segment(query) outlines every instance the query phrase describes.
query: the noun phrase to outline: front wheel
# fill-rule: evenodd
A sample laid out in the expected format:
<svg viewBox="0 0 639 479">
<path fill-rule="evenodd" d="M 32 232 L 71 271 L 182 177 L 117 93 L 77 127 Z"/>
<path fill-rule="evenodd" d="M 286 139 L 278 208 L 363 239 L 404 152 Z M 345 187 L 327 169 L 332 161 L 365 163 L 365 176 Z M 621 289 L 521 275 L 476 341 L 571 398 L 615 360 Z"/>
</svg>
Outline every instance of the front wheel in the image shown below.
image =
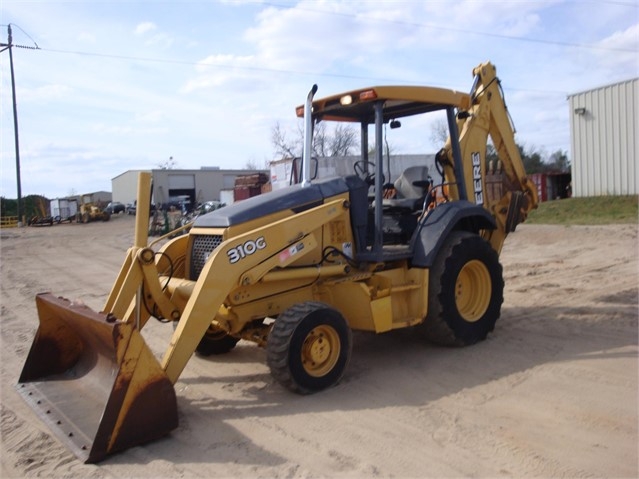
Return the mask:
<svg viewBox="0 0 639 479">
<path fill-rule="evenodd" d="M 324 303 L 314 302 L 305 302 L 293 306 L 282 313 L 274 323 L 267 342 L 267 362 L 275 379 L 286 388 L 301 394 L 308 394 L 322 390 L 334 385 L 341 379 L 350 359 L 352 347 L 352 333 L 346 321 L 341 314 Z"/>
<path fill-rule="evenodd" d="M 486 338 L 487 334 L 493 330 L 496 322 L 500 315 L 504 285 L 501 266 L 497 254 L 488 243 L 476 234 L 458 231 L 450 234 L 437 256 L 431 269 L 429 284 L 428 313 L 426 320 L 420 326 L 427 339 L 439 344 L 451 346 L 460 346 L 473 344 Z"/>
</svg>

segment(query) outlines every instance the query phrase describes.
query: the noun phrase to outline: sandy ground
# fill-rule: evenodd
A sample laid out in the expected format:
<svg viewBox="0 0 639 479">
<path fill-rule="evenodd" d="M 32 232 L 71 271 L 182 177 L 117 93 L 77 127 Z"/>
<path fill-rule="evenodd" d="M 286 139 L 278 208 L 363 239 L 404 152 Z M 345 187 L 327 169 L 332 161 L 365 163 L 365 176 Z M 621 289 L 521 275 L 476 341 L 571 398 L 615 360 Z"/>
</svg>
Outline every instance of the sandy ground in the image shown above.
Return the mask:
<svg viewBox="0 0 639 479">
<path fill-rule="evenodd" d="M 502 316 L 493 334 L 483 343 L 464 349 L 439 348 L 423 342 L 409 330 L 383 335 L 355 334 L 352 362 L 339 386 L 305 398 L 285 391 L 270 377 L 263 349 L 241 341 L 232 353 L 215 359 L 193 357 L 177 384 L 180 426 L 165 439 L 111 457 L 97 466 L 81 464 L 49 431 L 14 390 L 37 325 L 34 294 L 47 290 L 72 299 L 78 298 L 99 311 L 133 236 L 133 217 L 117 217 L 108 223 L 1 230 L 2 311 L 1 316 L 1 477 L 291 477 L 638 477 L 638 247 L 636 226 L 570 227 L 523 225 L 508 239 L 502 255 L 506 288 Z M 171 327 L 151 321 L 145 331 L 147 341 L 158 357 Z"/>
</svg>

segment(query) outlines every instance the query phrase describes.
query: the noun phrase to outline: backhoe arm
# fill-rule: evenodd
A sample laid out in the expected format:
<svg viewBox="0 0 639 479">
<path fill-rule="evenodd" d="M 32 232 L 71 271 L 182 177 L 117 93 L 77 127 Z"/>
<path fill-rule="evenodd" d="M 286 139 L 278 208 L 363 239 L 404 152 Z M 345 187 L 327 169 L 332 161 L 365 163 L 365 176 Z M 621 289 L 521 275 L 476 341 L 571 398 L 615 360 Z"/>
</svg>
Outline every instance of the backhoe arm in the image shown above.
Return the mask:
<svg viewBox="0 0 639 479">
<path fill-rule="evenodd" d="M 475 80 L 471 93 L 471 104 L 468 110 L 459 113 L 457 123 L 464 176 L 453 169 L 452 152 L 449 141 L 444 150 L 449 159 L 445 168 L 446 180 L 451 183 L 463 181 L 468 195 L 468 200 L 487 209 L 496 218 L 497 230 L 483 232 L 494 248 L 499 253 L 508 233 L 514 231 L 517 225 L 525 220 L 529 212 L 537 206 L 538 200 L 536 186 L 526 175 L 523 163 L 514 137 L 515 133 L 507 109 L 495 67 L 489 62 L 477 66 L 473 71 Z M 490 136 L 498 157 L 498 162 L 488 162 L 486 156 L 488 134 Z"/>
</svg>

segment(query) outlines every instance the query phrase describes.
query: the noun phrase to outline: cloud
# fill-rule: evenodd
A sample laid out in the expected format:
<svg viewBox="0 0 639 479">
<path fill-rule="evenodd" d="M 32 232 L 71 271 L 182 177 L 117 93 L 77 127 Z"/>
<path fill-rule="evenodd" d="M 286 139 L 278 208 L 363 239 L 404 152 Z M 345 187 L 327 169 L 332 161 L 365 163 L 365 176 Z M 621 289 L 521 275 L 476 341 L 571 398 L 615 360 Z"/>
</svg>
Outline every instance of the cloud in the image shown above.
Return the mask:
<svg viewBox="0 0 639 479">
<path fill-rule="evenodd" d="M 634 50 L 635 54 L 639 49 L 639 22 L 622 31 L 617 31 L 600 41 L 599 46 L 616 49 Z"/>
<path fill-rule="evenodd" d="M 526 36 L 536 31 L 541 21 L 541 14 L 552 2 L 537 3 L 465 1 L 452 5 L 446 2 L 390 2 L 332 3 L 303 1 L 291 8 L 267 7 L 257 14 L 253 25 L 244 32 L 243 39 L 251 46 L 257 63 L 271 68 L 301 72 L 331 72 L 355 69 L 365 76 L 381 77 L 387 80 L 404 78 L 407 82 L 426 65 L 433 54 L 439 56 L 443 47 L 460 60 L 465 56 L 474 58 L 473 63 L 478 61 L 477 52 L 488 49 L 487 45 L 496 40 L 480 33 L 493 33 L 505 36 Z M 512 46 L 501 40 L 500 48 L 504 50 Z M 404 60 L 411 63 L 408 68 L 401 68 Z"/>
<path fill-rule="evenodd" d="M 146 124 L 150 124 L 157 123 L 161 122 L 165 117 L 165 113 L 159 110 L 155 110 L 153 111 L 149 111 L 145 113 L 136 113 L 135 118 L 135 122 Z"/>
<path fill-rule="evenodd" d="M 78 41 L 82 43 L 86 43 L 93 44 L 97 41 L 95 35 L 89 32 L 83 31 L 85 32 L 80 32 L 80 33 L 77 37 Z"/>
<path fill-rule="evenodd" d="M 199 90 L 221 86 L 230 82 L 255 76 L 255 69 L 259 68 L 259 62 L 253 56 L 237 56 L 226 54 L 211 55 L 198 62 L 195 68 L 197 76 L 187 81 L 185 85 L 180 89 L 180 93 L 189 93 Z"/>
<path fill-rule="evenodd" d="M 67 97 L 73 93 L 73 88 L 67 85 L 55 84 L 47 84 L 49 85 L 44 85 L 33 88 L 24 87 L 20 87 L 18 93 L 21 102 L 26 102 L 47 103 Z"/>
<path fill-rule="evenodd" d="M 134 30 L 134 34 L 139 37 L 143 37 L 146 39 L 143 45 L 150 46 L 157 46 L 165 48 L 169 48 L 173 45 L 175 40 L 173 36 L 164 32 L 160 32 L 158 26 L 152 22 L 143 22 L 138 24 Z"/>
<path fill-rule="evenodd" d="M 394 42 L 405 35 L 406 26 L 401 27 L 391 24 L 385 24 L 383 28 L 371 28 L 371 24 L 381 26 L 375 17 L 385 17 L 396 18 L 399 14 L 393 4 L 374 4 L 375 10 L 367 10 L 368 4 L 363 4 L 360 11 L 354 10 L 350 4 L 337 3 L 319 4 L 302 2 L 296 7 L 285 9 L 270 7 L 264 9 L 256 16 L 256 24 L 245 31 L 243 39 L 255 48 L 255 54 L 262 64 L 275 68 L 299 71 L 326 71 L 331 69 L 336 62 L 348 60 L 356 52 L 378 52 L 393 48 Z M 413 4 L 403 4 L 409 11 Z"/>
<path fill-rule="evenodd" d="M 140 36 L 144 35 L 148 33 L 157 29 L 157 26 L 152 22 L 143 22 L 139 24 L 138 24 L 135 29 L 134 31 L 135 35 Z"/>
<path fill-rule="evenodd" d="M 92 125 L 92 131 L 99 135 L 106 137 L 122 137 L 126 136 L 131 137 L 139 137 L 144 135 L 149 136 L 160 135 L 168 133 L 168 128 L 164 127 L 141 127 L 128 124 L 119 125 L 100 123 L 96 123 Z"/>
<path fill-rule="evenodd" d="M 639 73 L 639 22 L 623 30 L 616 31 L 599 41 L 596 45 L 603 48 L 613 50 L 598 50 L 596 54 L 598 58 L 599 65 L 613 71 L 626 70 L 630 72 L 634 71 L 633 77 L 636 77 Z"/>
</svg>

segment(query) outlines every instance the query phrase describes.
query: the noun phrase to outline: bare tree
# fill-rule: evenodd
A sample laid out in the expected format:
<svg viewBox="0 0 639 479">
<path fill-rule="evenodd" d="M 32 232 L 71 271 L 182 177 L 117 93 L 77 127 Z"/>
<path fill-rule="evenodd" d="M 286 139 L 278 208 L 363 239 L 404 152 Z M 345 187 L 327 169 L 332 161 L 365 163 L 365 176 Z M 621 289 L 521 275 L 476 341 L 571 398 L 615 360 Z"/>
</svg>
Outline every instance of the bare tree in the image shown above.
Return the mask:
<svg viewBox="0 0 639 479">
<path fill-rule="evenodd" d="M 244 165 L 243 169 L 250 170 L 257 170 L 259 169 L 257 161 L 254 159 L 248 159 Z"/>
<path fill-rule="evenodd" d="M 314 126 L 312 149 L 312 154 L 317 157 L 344 156 L 351 154 L 353 150 L 359 146 L 357 131 L 351 126 L 338 123 L 330 132 L 326 122 L 320 122 Z M 292 158 L 302 156 L 303 142 L 303 131 L 302 124 L 298 122 L 297 131 L 291 135 L 287 135 L 278 122 L 272 128 L 271 140 L 277 156 Z"/>
<path fill-rule="evenodd" d="M 177 165 L 177 163 L 171 155 L 167 160 L 161 161 L 157 164 L 158 168 L 163 170 L 167 170 L 174 169 Z"/>
<path fill-rule="evenodd" d="M 313 156 L 323 157 L 330 156 L 327 153 L 329 145 L 328 146 L 329 140 L 328 135 L 326 129 L 326 122 L 321 122 L 314 125 L 313 134 L 313 142 L 312 144 Z M 302 132 L 302 139 L 303 137 L 303 130 Z"/>
<path fill-rule="evenodd" d="M 328 137 L 329 149 L 329 156 L 346 156 L 350 154 L 353 149 L 358 147 L 358 135 L 354 128 L 348 125 L 341 123 L 337 123 L 332 135 Z"/>
<path fill-rule="evenodd" d="M 271 142 L 275 150 L 275 154 L 276 156 L 292 158 L 299 156 L 302 148 L 302 142 L 299 138 L 299 135 L 294 135 L 294 139 L 290 140 L 287 135 L 286 131 L 283 130 L 279 122 L 276 122 L 271 131 Z"/>
<path fill-rule="evenodd" d="M 442 119 L 438 119 L 432 124 L 431 128 L 431 132 L 430 139 L 438 148 L 444 146 L 445 142 L 447 141 L 449 134 L 448 124 L 446 120 Z"/>
</svg>

